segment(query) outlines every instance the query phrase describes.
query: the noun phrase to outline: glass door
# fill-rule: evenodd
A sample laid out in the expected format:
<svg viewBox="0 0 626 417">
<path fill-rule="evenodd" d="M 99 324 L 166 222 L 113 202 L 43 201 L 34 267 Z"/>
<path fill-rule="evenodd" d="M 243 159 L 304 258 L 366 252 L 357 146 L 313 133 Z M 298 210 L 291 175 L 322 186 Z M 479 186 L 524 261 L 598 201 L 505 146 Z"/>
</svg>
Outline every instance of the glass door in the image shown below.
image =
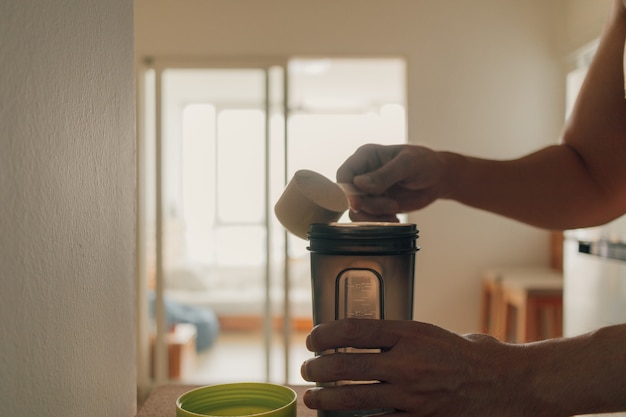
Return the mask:
<svg viewBox="0 0 626 417">
<path fill-rule="evenodd" d="M 229 370 L 229 365 L 246 370 L 246 380 L 270 380 L 271 346 L 275 334 L 272 318 L 280 315 L 275 300 L 283 287 L 279 274 L 269 272 L 280 260 L 282 251 L 274 255 L 271 249 L 277 245 L 270 237 L 273 229 L 270 203 L 273 190 L 270 184 L 284 184 L 284 157 L 273 160 L 277 153 L 270 149 L 284 149 L 284 66 L 279 63 L 248 65 L 196 64 L 150 61 L 141 78 L 140 141 L 138 148 L 140 156 L 139 234 L 139 338 L 148 341 L 139 343 L 145 381 L 181 380 L 202 383 L 212 380 L 241 380 L 242 376 Z M 243 345 L 244 349 L 234 364 L 223 360 L 219 351 L 237 352 Z M 191 352 L 176 354 L 172 351 Z"/>
</svg>

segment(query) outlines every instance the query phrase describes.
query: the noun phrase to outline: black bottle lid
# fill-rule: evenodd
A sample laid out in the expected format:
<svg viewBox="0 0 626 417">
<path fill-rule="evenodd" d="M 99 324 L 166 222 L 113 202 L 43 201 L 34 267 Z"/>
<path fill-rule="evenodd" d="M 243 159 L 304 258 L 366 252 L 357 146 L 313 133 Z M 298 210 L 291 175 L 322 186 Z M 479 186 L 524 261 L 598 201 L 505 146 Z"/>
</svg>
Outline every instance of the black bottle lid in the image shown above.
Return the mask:
<svg viewBox="0 0 626 417">
<path fill-rule="evenodd" d="M 308 250 L 314 253 L 340 255 L 394 255 L 415 253 L 419 249 L 416 244 L 418 233 L 416 225 L 408 223 L 376 222 L 355 222 L 348 223 L 311 224 L 307 236 L 310 243 Z"/>
</svg>

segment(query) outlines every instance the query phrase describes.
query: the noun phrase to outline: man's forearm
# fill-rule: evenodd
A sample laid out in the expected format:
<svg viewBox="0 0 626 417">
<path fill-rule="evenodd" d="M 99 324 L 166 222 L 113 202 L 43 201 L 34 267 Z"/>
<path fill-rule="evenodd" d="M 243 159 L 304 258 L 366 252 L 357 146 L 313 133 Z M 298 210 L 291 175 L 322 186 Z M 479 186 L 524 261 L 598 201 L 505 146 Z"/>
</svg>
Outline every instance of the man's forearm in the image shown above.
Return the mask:
<svg viewBox="0 0 626 417">
<path fill-rule="evenodd" d="M 556 339 L 524 345 L 525 363 L 535 371 L 524 382 L 529 386 L 531 400 L 537 407 L 537 416 L 544 415 L 540 410 L 555 410 L 555 415 L 568 415 L 595 413 L 606 413 L 626 410 L 626 324 L 604 328 L 582 336 L 565 339 Z"/>
<path fill-rule="evenodd" d="M 566 145 L 555 145 L 519 159 L 510 161 L 498 161 L 474 158 L 446 152 L 441 153 L 446 165 L 447 177 L 444 198 L 452 199 L 469 206 L 492 212 L 536 226 L 548 229 L 564 229 L 593 226 L 605 223 L 621 215 L 625 205 L 612 197 L 608 198 L 589 175 L 583 162 L 574 150 Z"/>
</svg>

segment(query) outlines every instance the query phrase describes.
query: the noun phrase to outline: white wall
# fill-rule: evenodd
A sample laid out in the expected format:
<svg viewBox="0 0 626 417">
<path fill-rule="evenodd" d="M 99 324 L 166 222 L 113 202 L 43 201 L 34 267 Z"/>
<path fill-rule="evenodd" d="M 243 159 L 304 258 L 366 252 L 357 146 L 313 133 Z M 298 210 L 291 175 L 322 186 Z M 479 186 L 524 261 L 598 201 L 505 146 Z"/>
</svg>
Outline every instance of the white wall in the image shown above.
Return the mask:
<svg viewBox="0 0 626 417">
<path fill-rule="evenodd" d="M 562 6 L 561 14 L 563 19 L 562 24 L 562 29 L 560 33 L 560 51 L 565 55 L 570 54 L 598 37 L 599 33 L 604 23 L 611 4 L 613 0 L 559 0 Z"/>
<path fill-rule="evenodd" d="M 134 297 L 134 184 L 135 180 L 133 66 L 133 3 L 125 0 L 100 1 L 47 2 L 25 0 L 0 2 L 0 373 L 0 416 L 131 416 L 135 414 Z"/>
<path fill-rule="evenodd" d="M 515 157 L 556 141 L 559 134 L 564 108 L 563 48 L 567 48 L 565 32 L 574 32 L 581 22 L 568 16 L 579 16 L 578 10 L 599 9 L 604 16 L 605 8 L 592 1 L 578 1 L 576 5 L 564 0 L 480 0 L 450 3 L 422 0 L 359 0 L 300 2 L 285 0 L 248 1 L 237 0 L 136 0 L 136 53 L 139 60 L 148 55 L 182 57 L 206 56 L 365 55 L 397 55 L 405 57 L 408 63 L 408 97 L 409 141 L 437 148 L 494 158 Z M 548 264 L 548 237 L 546 232 L 449 202 L 440 202 L 410 217 L 421 230 L 417 272 L 416 319 L 430 321 L 461 332 L 474 331 L 478 328 L 480 270 L 495 265 Z"/>
</svg>

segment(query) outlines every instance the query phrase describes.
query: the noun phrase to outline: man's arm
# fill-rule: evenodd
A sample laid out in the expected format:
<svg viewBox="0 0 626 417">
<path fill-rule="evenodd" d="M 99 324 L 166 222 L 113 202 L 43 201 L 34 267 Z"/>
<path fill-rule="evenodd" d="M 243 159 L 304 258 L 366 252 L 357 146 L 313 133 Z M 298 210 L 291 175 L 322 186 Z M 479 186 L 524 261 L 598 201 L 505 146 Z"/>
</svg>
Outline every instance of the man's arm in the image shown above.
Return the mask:
<svg viewBox="0 0 626 417">
<path fill-rule="evenodd" d="M 549 147 L 514 161 L 495 161 L 465 157 L 457 154 L 442 152 L 440 156 L 448 167 L 443 198 L 448 198 L 541 227 L 559 229 L 599 225 L 607 222 L 624 213 L 626 206 L 626 102 L 624 95 L 624 47 L 626 36 L 626 12 L 622 0 L 616 0 L 610 14 L 597 51 L 579 95 L 570 119 L 565 127 L 561 144 Z"/>
</svg>

